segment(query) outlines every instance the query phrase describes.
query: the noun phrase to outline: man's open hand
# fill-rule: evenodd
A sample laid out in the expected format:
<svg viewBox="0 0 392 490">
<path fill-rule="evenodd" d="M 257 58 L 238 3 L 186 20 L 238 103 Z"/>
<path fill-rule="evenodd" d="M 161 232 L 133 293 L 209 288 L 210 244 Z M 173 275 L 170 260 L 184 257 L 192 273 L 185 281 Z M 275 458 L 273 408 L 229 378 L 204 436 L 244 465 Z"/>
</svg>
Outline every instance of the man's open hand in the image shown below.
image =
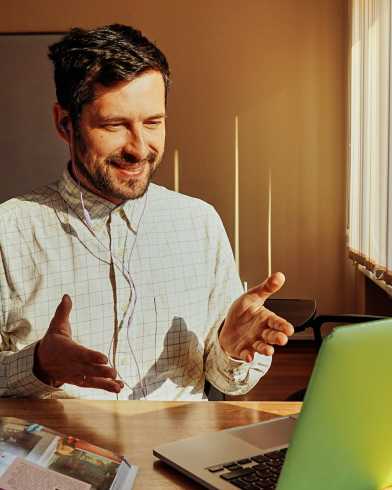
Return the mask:
<svg viewBox="0 0 392 490">
<path fill-rule="evenodd" d="M 68 295 L 64 295 L 56 310 L 55 314 L 45 335 L 40 341 L 36 349 L 34 364 L 34 374 L 45 383 L 57 386 L 67 383 L 83 387 L 98 388 L 117 393 L 123 388 L 123 383 L 116 379 L 116 370 L 106 365 L 109 361 L 104 354 L 86 348 L 72 340 L 72 335 L 69 317 L 72 307 L 72 301 Z"/>
<path fill-rule="evenodd" d="M 274 351 L 273 345 L 285 345 L 288 341 L 288 337 L 294 333 L 294 329 L 291 324 L 264 307 L 264 301 L 282 287 L 285 281 L 283 273 L 274 273 L 267 280 L 244 293 L 231 306 L 219 336 L 220 343 L 224 351 L 231 357 L 241 359 L 248 362 L 252 361 L 255 352 L 266 355 L 272 355 Z"/>
</svg>

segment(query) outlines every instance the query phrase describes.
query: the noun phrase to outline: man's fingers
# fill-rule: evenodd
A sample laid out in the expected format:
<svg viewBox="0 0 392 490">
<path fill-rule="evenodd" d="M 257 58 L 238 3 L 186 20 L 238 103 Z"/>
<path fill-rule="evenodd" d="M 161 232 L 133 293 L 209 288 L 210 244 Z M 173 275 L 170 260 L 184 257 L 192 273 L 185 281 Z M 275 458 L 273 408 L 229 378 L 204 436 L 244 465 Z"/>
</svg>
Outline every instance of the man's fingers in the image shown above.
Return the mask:
<svg viewBox="0 0 392 490">
<path fill-rule="evenodd" d="M 51 333 L 59 333 L 67 336 L 71 338 L 72 334 L 69 321 L 69 316 L 72 309 L 72 301 L 69 295 L 65 294 L 57 307 L 54 315 L 50 324 L 48 331 Z"/>
<path fill-rule="evenodd" d="M 86 364 L 81 366 L 83 374 L 87 375 L 85 376 L 96 377 L 109 378 L 114 380 L 116 378 L 117 374 L 116 370 L 112 367 L 98 364 L 92 365 L 94 364 Z"/>
<path fill-rule="evenodd" d="M 115 380 L 117 376 L 117 371 L 112 367 L 100 364 L 89 364 L 77 362 L 72 362 L 67 369 L 63 368 L 57 370 L 55 377 L 56 381 L 65 383 L 68 378 L 77 379 L 83 379 L 83 376 L 89 377 L 93 377 L 104 378 Z"/>
<path fill-rule="evenodd" d="M 262 331 L 262 337 L 265 343 L 270 344 L 280 345 L 282 346 L 288 343 L 288 339 L 287 335 L 274 329 L 270 329 L 268 328 Z"/>
<path fill-rule="evenodd" d="M 256 286 L 249 290 L 246 294 L 249 295 L 254 295 L 260 300 L 264 303 L 270 296 L 278 291 L 284 285 L 285 281 L 285 277 L 283 273 L 279 272 L 274 273 L 269 277 L 262 283 Z"/>
<path fill-rule="evenodd" d="M 65 294 L 66 295 L 63 295 L 62 299 L 57 308 L 55 313 L 54 318 L 59 321 L 65 321 L 69 320 L 69 315 L 72 309 L 72 301 L 69 295 Z"/>
<path fill-rule="evenodd" d="M 119 393 L 124 386 L 123 382 L 119 380 L 110 379 L 102 377 L 96 376 L 88 376 L 84 377 L 79 376 L 74 378 L 67 382 L 83 388 L 93 388 L 102 389 L 110 392 Z"/>
<path fill-rule="evenodd" d="M 255 351 L 259 353 L 264 355 L 271 356 L 274 354 L 274 348 L 270 345 L 261 340 L 257 340 L 252 346 Z"/>
<path fill-rule="evenodd" d="M 80 346 L 81 347 L 83 351 L 81 356 L 83 361 L 87 363 L 96 364 L 106 364 L 108 363 L 108 359 L 106 355 L 97 351 L 96 351 Z"/>
<path fill-rule="evenodd" d="M 82 373 L 89 376 L 95 376 L 109 378 L 115 378 L 117 374 L 115 369 L 107 365 L 108 361 L 107 356 L 97 351 L 91 350 L 83 346 L 72 341 L 73 346 L 69 356 L 69 364 L 67 367 L 68 372 L 77 373 Z"/>
<path fill-rule="evenodd" d="M 282 332 L 288 336 L 290 336 L 294 334 L 294 329 L 293 325 L 286 320 L 276 315 L 272 315 L 268 318 L 267 323 L 268 327 Z"/>
<path fill-rule="evenodd" d="M 68 345 L 71 349 L 69 356 L 70 362 L 74 362 L 76 364 L 108 364 L 108 359 L 106 355 L 98 351 L 87 348 L 82 345 L 70 340 Z"/>
<path fill-rule="evenodd" d="M 252 352 L 248 349 L 243 349 L 241 352 L 239 357 L 244 361 L 247 362 L 251 362 L 253 359 L 253 352 Z"/>
</svg>

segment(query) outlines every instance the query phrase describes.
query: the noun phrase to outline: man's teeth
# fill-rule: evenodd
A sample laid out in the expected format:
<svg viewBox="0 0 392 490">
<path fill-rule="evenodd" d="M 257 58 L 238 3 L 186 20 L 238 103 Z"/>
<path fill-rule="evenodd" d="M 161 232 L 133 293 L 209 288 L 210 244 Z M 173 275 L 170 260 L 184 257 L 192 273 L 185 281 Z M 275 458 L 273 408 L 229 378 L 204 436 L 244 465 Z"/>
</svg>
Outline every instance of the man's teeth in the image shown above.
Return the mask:
<svg viewBox="0 0 392 490">
<path fill-rule="evenodd" d="M 126 170 L 130 170 L 132 169 L 141 167 L 143 165 L 142 163 L 128 164 L 125 165 L 121 164 L 115 163 L 115 167 L 116 166 L 122 169 Z"/>
</svg>

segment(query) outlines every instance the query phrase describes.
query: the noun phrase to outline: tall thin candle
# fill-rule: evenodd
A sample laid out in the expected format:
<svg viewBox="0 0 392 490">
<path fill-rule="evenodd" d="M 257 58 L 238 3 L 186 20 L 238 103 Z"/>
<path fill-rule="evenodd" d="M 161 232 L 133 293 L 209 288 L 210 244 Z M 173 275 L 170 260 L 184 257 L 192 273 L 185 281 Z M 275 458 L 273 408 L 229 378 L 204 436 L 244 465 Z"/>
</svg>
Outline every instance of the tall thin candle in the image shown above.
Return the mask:
<svg viewBox="0 0 392 490">
<path fill-rule="evenodd" d="M 174 151 L 174 188 L 175 192 L 179 192 L 179 152 L 176 148 Z"/>
<path fill-rule="evenodd" d="M 271 169 L 269 169 L 268 190 L 268 276 L 270 276 L 272 272 L 272 188 Z"/>
<path fill-rule="evenodd" d="M 236 114 L 235 119 L 235 213 L 234 234 L 235 242 L 234 246 L 235 252 L 235 259 L 238 273 L 240 269 L 239 258 L 239 154 L 238 131 L 238 117 Z"/>
</svg>

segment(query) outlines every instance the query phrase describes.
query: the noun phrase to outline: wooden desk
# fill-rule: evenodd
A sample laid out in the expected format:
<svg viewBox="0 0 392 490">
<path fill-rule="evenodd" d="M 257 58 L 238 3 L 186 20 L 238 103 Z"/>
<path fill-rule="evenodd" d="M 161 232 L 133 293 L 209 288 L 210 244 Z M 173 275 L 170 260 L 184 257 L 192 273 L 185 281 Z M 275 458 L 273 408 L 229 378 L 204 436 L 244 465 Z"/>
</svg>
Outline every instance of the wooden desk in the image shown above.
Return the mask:
<svg viewBox="0 0 392 490">
<path fill-rule="evenodd" d="M 298 413 L 302 404 L 294 402 L 198 402 L 108 401 L 62 400 L 0 400 L 0 416 L 13 416 L 37 422 L 69 435 L 74 435 L 123 455 L 140 468 L 134 488 L 138 490 L 171 489 L 201 489 L 201 486 L 156 460 L 152 454 L 152 449 L 164 443 L 198 434 L 204 431 L 213 431 L 262 421 L 281 415 Z"/>
</svg>

